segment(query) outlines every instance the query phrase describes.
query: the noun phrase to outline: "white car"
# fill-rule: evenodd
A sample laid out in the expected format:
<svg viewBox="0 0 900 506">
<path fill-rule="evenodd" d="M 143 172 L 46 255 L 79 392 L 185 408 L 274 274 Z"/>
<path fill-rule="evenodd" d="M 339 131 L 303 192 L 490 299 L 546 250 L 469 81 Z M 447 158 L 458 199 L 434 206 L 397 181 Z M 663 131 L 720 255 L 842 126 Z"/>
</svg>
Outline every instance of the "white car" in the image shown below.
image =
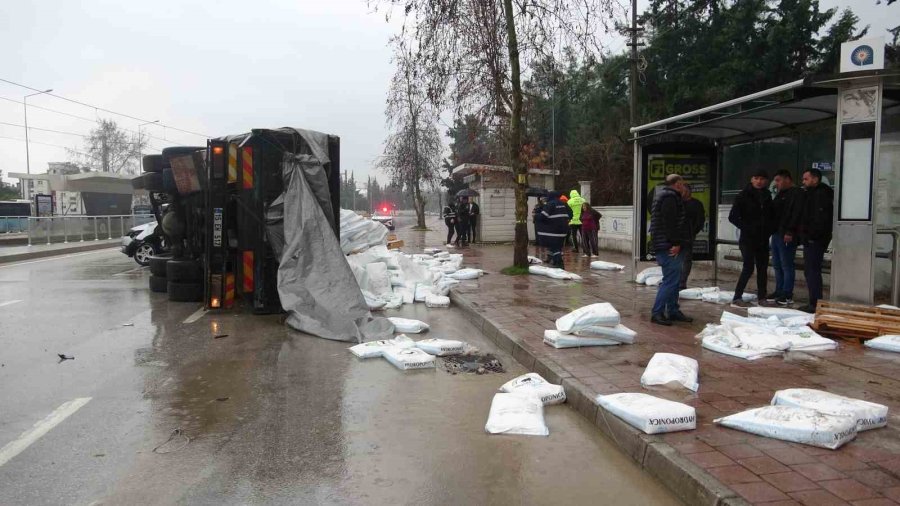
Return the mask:
<svg viewBox="0 0 900 506">
<path fill-rule="evenodd" d="M 381 223 L 386 226 L 389 230 L 393 231 L 395 229 L 393 216 L 385 215 L 381 215 L 375 214 L 370 218 L 374 221 Z"/>
<path fill-rule="evenodd" d="M 136 226 L 130 229 L 126 235 L 122 237 L 122 241 L 121 252 L 129 257 L 133 257 L 138 264 L 142 266 L 149 265 L 150 257 L 163 251 L 164 247 L 161 237 L 155 233 L 157 226 L 157 221 Z"/>
</svg>

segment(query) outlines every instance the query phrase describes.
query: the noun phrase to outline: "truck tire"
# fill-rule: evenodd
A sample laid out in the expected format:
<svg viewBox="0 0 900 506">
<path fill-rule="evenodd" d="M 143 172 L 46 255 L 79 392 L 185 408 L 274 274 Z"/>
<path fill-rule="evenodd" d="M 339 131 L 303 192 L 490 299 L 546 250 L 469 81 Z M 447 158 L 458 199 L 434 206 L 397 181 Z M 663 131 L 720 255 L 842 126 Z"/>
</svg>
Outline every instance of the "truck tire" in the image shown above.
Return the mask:
<svg viewBox="0 0 900 506">
<path fill-rule="evenodd" d="M 149 278 L 149 287 L 152 292 L 161 293 L 166 293 L 168 290 L 168 286 L 167 279 L 164 277 L 158 276 L 151 274 Z"/>
<path fill-rule="evenodd" d="M 166 264 L 166 277 L 171 281 L 189 283 L 199 283 L 202 279 L 202 269 L 200 263 L 194 260 L 182 259 L 170 259 Z"/>
<path fill-rule="evenodd" d="M 142 159 L 142 167 L 144 172 L 152 172 L 154 173 L 163 171 L 163 159 L 162 155 L 154 154 L 152 155 L 144 155 Z"/>
<path fill-rule="evenodd" d="M 179 282 L 170 280 L 167 284 L 168 298 L 170 301 L 181 302 L 198 302 L 203 300 L 203 285 L 199 282 Z"/>
<path fill-rule="evenodd" d="M 163 166 L 167 167 L 171 166 L 170 158 L 191 154 L 199 150 L 206 150 L 205 146 L 198 147 L 196 146 L 178 146 L 174 147 L 167 147 L 162 150 L 161 154 Z"/>
<path fill-rule="evenodd" d="M 155 255 L 150 257 L 149 262 L 150 270 L 151 274 L 163 278 L 167 278 L 167 268 L 166 263 L 173 258 L 169 255 Z"/>
<path fill-rule="evenodd" d="M 143 177 L 141 176 L 137 176 L 131 179 L 132 188 L 136 190 L 140 190 L 144 189 L 145 181 Z"/>
<path fill-rule="evenodd" d="M 135 189 L 144 189 L 150 192 L 164 192 L 162 173 L 157 172 L 146 172 L 132 179 L 132 187 Z"/>
</svg>

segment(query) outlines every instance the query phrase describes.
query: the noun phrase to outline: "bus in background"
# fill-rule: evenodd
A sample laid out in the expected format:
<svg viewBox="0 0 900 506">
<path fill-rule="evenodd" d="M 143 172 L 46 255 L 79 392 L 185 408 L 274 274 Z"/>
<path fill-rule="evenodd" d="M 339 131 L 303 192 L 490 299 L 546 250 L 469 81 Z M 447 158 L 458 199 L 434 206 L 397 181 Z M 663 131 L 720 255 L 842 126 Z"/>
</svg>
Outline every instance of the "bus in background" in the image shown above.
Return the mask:
<svg viewBox="0 0 900 506">
<path fill-rule="evenodd" d="M 6 200 L 0 202 L 0 234 L 7 233 L 26 232 L 28 225 L 28 217 L 33 216 L 33 208 L 32 203 L 28 200 Z"/>
</svg>

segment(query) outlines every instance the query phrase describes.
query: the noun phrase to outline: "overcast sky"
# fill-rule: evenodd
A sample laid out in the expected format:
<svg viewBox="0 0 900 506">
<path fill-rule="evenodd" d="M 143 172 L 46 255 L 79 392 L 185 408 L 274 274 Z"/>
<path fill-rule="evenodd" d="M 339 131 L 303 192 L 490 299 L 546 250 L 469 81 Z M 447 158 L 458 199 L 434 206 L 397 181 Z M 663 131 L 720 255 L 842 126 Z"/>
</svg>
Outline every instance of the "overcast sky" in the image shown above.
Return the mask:
<svg viewBox="0 0 900 506">
<path fill-rule="evenodd" d="M 165 0 L 150 2 L 40 0 L 1 3 L 0 10 L 0 46 L 5 49 L 0 78 L 42 89 L 52 88 L 55 94 L 178 128 L 215 136 L 245 132 L 250 128 L 294 126 L 340 135 L 342 168 L 356 172 L 358 178 L 370 173 L 388 132 L 384 120 L 385 95 L 392 70 L 388 40 L 398 26 L 386 23 L 383 14 L 373 14 L 364 0 L 275 0 L 195 2 Z M 28 107 L 31 172 L 45 172 L 49 161 L 66 161 L 65 146 L 80 149 L 95 117 L 112 118 L 125 128 L 136 130 L 140 122 L 79 106 L 48 95 L 30 97 L 27 103 L 79 117 Z M 823 8 L 851 6 L 875 35 L 900 22 L 900 2 L 890 7 L 874 5 L 876 0 L 819 0 Z M 26 172 L 24 128 L 0 124 L 0 171 Z M 30 91 L 0 82 L 0 122 L 23 125 L 22 97 Z M 168 145 L 203 144 L 206 138 L 152 125 L 142 127 L 152 135 L 150 153 Z M 609 41 L 614 50 L 622 46 L 620 41 Z M 67 133 L 41 132 L 38 127 Z"/>
</svg>

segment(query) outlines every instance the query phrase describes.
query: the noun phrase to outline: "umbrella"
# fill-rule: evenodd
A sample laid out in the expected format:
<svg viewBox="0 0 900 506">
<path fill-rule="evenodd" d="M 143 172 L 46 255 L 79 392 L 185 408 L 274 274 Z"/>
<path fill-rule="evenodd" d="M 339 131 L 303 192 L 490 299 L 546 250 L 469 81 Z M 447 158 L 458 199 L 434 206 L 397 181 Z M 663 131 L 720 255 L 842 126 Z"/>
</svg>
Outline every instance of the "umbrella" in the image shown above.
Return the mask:
<svg viewBox="0 0 900 506">
<path fill-rule="evenodd" d="M 548 190 L 542 188 L 532 187 L 528 187 L 526 190 L 526 196 L 545 197 L 549 194 Z"/>
<path fill-rule="evenodd" d="M 477 191 L 467 188 L 462 190 L 461 190 L 456 193 L 456 197 L 475 197 L 480 195 Z"/>
</svg>

